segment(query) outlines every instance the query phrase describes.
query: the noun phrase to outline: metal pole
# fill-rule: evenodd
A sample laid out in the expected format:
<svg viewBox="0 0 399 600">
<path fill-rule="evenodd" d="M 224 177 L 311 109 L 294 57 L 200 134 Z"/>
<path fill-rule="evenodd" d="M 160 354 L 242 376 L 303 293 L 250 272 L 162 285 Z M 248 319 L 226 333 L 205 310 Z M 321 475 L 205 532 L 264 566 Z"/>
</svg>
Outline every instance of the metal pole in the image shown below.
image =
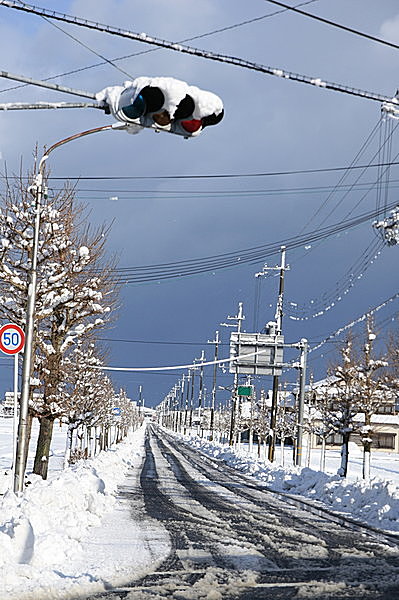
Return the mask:
<svg viewBox="0 0 399 600">
<path fill-rule="evenodd" d="M 188 415 L 189 397 L 190 390 L 191 376 L 191 371 L 189 368 L 187 378 L 187 384 L 185 400 L 184 421 L 184 428 L 183 432 L 185 436 L 187 432 L 188 419 Z"/>
<path fill-rule="evenodd" d="M 180 393 L 180 397 L 179 408 L 180 408 L 179 415 L 179 432 L 181 433 L 183 422 L 183 412 L 184 402 L 185 386 L 186 376 L 187 375 L 183 374 L 182 379 L 182 381 Z"/>
<path fill-rule="evenodd" d="M 50 153 L 55 149 L 71 141 L 90 134 L 114 128 L 112 124 L 75 134 L 57 142 L 51 146 L 43 156 L 39 164 L 39 171 L 36 176 L 31 190 L 35 198 L 35 216 L 31 263 L 28 284 L 25 336 L 25 342 L 22 371 L 20 408 L 14 479 L 14 492 L 22 492 L 24 486 L 25 458 L 28 448 L 28 438 L 27 433 L 30 386 L 34 349 L 34 323 L 36 299 L 38 248 L 40 228 L 41 206 L 42 200 L 46 193 L 43 184 L 44 165 Z"/>
<path fill-rule="evenodd" d="M 213 372 L 213 381 L 211 401 L 210 424 L 210 435 L 209 437 L 210 441 L 213 441 L 214 433 L 214 418 L 216 395 L 216 391 L 217 369 L 217 365 L 216 361 L 218 360 L 218 349 L 220 340 L 219 339 L 219 331 L 216 331 L 215 339 L 214 342 L 209 342 L 215 344 L 215 349 L 214 358 L 215 362 Z"/>
<path fill-rule="evenodd" d="M 202 363 L 200 366 L 199 387 L 198 406 L 198 427 L 197 434 L 201 436 L 202 426 L 202 418 L 203 396 L 203 377 L 204 369 Z M 205 353 L 202 349 L 200 359 L 201 363 L 205 361 Z"/>
<path fill-rule="evenodd" d="M 191 383 L 190 398 L 190 404 L 189 421 L 189 425 L 190 433 L 192 432 L 191 431 L 193 420 L 194 400 L 195 382 L 195 368 L 193 368 L 192 371 Z"/>
<path fill-rule="evenodd" d="M 238 398 L 237 394 L 238 382 L 238 368 L 236 363 L 234 377 L 234 383 L 232 393 L 231 404 L 232 402 L 231 411 L 230 431 L 229 442 L 230 447 L 234 444 L 236 428 L 236 424 L 238 408 Z M 232 319 L 237 320 L 237 332 L 238 334 L 237 339 L 238 347 L 240 347 L 240 337 L 242 321 L 244 320 L 243 311 L 243 303 L 239 301 L 239 305 L 238 313 L 236 317 L 228 317 L 228 319 Z"/>
<path fill-rule="evenodd" d="M 278 390 L 279 378 L 275 375 L 273 378 L 273 384 L 272 401 L 270 423 L 270 429 L 271 431 L 268 452 L 268 459 L 272 462 L 274 461 L 276 436 L 275 432 L 278 400 Z M 283 301 L 284 291 L 284 277 L 286 266 L 285 261 L 286 247 L 281 245 L 281 265 L 280 270 L 279 291 L 275 317 L 276 323 L 276 335 L 281 335 L 282 331 Z"/>
<path fill-rule="evenodd" d="M 298 408 L 297 440 L 296 449 L 296 459 L 295 464 L 300 467 L 302 463 L 302 454 L 303 432 L 304 408 L 306 377 L 307 357 L 308 344 L 306 339 L 302 339 L 301 342 L 300 373 L 300 384 Z"/>
<path fill-rule="evenodd" d="M 139 397 L 138 408 L 139 416 L 141 416 L 142 412 L 142 385 L 139 385 Z"/>
<path fill-rule="evenodd" d="M 18 353 L 14 355 L 14 380 L 13 385 L 14 389 L 13 396 L 14 407 L 13 414 L 13 447 L 12 468 L 15 477 L 16 459 L 17 438 L 18 420 Z"/>
<path fill-rule="evenodd" d="M 27 452 L 28 438 L 27 440 L 28 413 L 30 386 L 31 368 L 32 362 L 34 330 L 34 320 L 36 299 L 38 246 L 40 226 L 41 204 L 43 193 L 43 158 L 39 167 L 39 172 L 35 179 L 35 183 L 33 189 L 35 196 L 35 212 L 34 233 L 31 264 L 28 287 L 28 296 L 26 320 L 25 343 L 22 375 L 20 408 L 18 432 L 14 482 L 14 492 L 23 492 L 25 465 L 25 456 Z"/>
</svg>

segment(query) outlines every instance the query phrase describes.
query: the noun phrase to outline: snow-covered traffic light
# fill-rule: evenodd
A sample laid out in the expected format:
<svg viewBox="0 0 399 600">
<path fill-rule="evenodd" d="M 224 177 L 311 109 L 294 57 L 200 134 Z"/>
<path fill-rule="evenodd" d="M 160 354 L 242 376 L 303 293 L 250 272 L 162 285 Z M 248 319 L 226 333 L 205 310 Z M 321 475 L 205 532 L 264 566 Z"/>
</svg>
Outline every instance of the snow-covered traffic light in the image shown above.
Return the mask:
<svg viewBox="0 0 399 600">
<path fill-rule="evenodd" d="M 224 114 L 223 104 L 220 98 L 214 94 L 189 85 L 185 82 L 168 77 L 140 77 L 131 82 L 126 82 L 124 86 L 115 86 L 106 88 L 96 95 L 97 99 L 105 105 L 116 119 L 137 128 L 148 127 L 158 130 L 162 130 L 181 135 L 186 138 L 199 135 L 205 127 L 219 123 L 222 119 Z"/>
</svg>

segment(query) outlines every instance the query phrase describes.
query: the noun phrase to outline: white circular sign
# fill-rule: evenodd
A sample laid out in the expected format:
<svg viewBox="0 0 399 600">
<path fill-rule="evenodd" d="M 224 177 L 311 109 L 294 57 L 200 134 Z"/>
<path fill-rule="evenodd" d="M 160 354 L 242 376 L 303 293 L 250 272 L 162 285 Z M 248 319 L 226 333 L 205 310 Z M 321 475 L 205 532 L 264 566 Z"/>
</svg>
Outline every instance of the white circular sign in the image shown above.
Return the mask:
<svg viewBox="0 0 399 600">
<path fill-rule="evenodd" d="M 10 355 L 17 354 L 23 349 L 25 341 L 25 335 L 23 331 L 19 326 L 15 324 L 10 323 L 5 325 L 0 328 L 0 350 L 4 353 Z"/>
</svg>

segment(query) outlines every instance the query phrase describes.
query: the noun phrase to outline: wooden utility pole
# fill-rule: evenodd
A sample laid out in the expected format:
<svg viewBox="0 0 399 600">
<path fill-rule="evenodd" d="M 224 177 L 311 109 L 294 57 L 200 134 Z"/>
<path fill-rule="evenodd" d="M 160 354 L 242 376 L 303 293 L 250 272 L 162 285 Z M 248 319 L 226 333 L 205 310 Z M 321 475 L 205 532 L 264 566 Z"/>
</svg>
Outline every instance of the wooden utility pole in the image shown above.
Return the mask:
<svg viewBox="0 0 399 600">
<path fill-rule="evenodd" d="M 273 386 L 271 411 L 270 428 L 271 431 L 269 440 L 268 457 L 269 461 L 274 462 L 275 449 L 276 435 L 275 431 L 276 423 L 278 400 L 278 393 L 279 377 L 275 374 L 273 377 Z M 276 311 L 275 317 L 276 327 L 276 335 L 282 335 L 283 300 L 284 294 L 284 278 L 286 267 L 285 258 L 286 250 L 286 246 L 281 246 L 281 262 L 280 269 L 279 290 Z"/>
<path fill-rule="evenodd" d="M 234 383 L 232 392 L 231 405 L 230 435 L 229 436 L 229 445 L 232 446 L 234 442 L 236 426 L 236 422 L 238 407 L 238 398 L 237 394 L 238 382 L 238 367 L 235 365 Z M 227 319 L 230 320 L 235 320 L 237 323 L 237 331 L 238 335 L 237 340 L 238 345 L 239 345 L 242 322 L 245 318 L 243 314 L 243 303 L 239 301 L 238 309 L 238 313 L 235 317 L 228 316 Z M 223 323 L 222 325 L 226 326 L 230 326 L 232 325 Z"/>
<path fill-rule="evenodd" d="M 216 396 L 216 388 L 217 370 L 218 350 L 220 341 L 219 336 L 219 331 L 216 331 L 215 336 L 215 340 L 207 342 L 215 344 L 215 349 L 214 358 L 215 362 L 213 372 L 213 381 L 211 401 L 210 418 L 210 431 L 209 440 L 213 442 L 214 432 L 214 419 Z"/>
</svg>

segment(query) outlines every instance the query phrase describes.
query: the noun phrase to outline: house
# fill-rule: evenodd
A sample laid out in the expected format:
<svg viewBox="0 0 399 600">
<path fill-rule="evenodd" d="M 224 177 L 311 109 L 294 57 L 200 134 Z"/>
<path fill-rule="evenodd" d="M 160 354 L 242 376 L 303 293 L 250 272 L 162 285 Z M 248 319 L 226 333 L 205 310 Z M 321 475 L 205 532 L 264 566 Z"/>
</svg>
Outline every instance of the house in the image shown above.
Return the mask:
<svg viewBox="0 0 399 600">
<path fill-rule="evenodd" d="M 0 416 L 7 417 L 14 417 L 14 391 L 7 391 L 4 396 L 4 400 L 0 400 Z M 43 394 L 39 393 L 34 393 L 33 396 L 34 399 L 39 400 L 43 398 Z M 18 393 L 18 401 L 20 397 L 20 393 Z"/>
<path fill-rule="evenodd" d="M 372 441 L 372 448 L 376 450 L 399 453 L 399 395 L 392 394 L 390 398 L 384 398 L 371 418 L 372 433 L 371 437 Z M 323 401 L 329 404 L 329 409 L 334 411 L 334 398 L 337 394 L 337 390 L 334 377 L 328 377 L 307 387 L 307 403 L 305 409 L 305 417 L 308 422 L 313 421 L 313 425 L 309 429 L 317 429 L 317 424 L 321 422 L 321 415 L 317 408 Z M 364 414 L 359 411 L 354 420 L 357 430 L 351 436 L 351 441 L 361 446 L 361 437 L 360 430 L 364 422 Z M 342 436 L 338 433 L 333 433 L 326 438 L 326 447 L 336 447 L 342 445 Z M 310 432 L 309 435 L 311 448 L 320 447 L 321 443 L 321 438 L 315 432 Z"/>
</svg>

